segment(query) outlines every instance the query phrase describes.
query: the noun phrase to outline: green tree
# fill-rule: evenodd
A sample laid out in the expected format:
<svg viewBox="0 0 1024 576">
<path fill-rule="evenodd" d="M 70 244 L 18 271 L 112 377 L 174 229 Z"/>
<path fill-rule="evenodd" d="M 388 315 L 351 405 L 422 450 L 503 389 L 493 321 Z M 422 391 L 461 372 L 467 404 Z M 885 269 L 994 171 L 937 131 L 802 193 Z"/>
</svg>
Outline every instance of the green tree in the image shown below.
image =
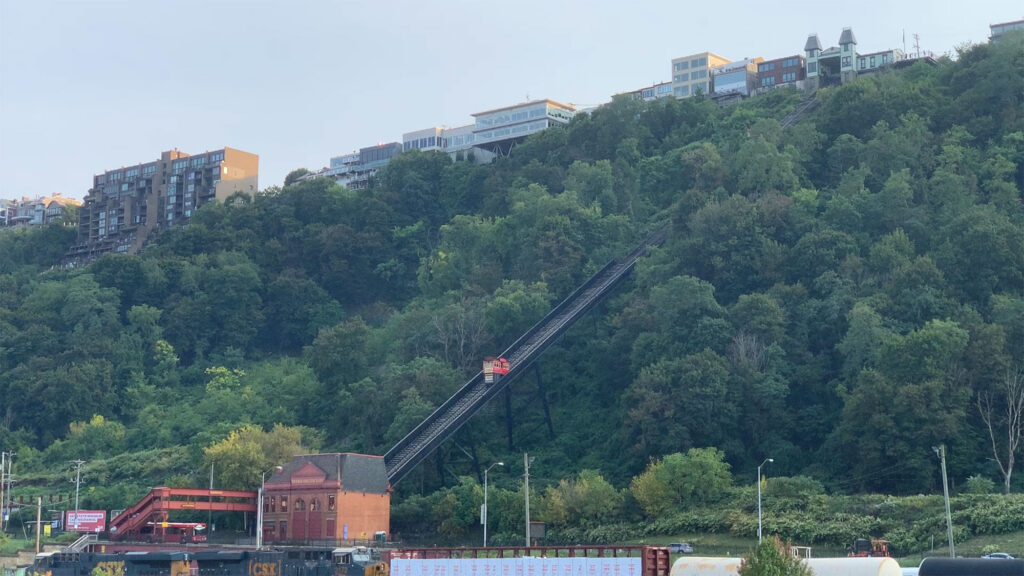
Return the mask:
<svg viewBox="0 0 1024 576">
<path fill-rule="evenodd" d="M 740 576 L 811 576 L 814 572 L 804 561 L 790 553 L 789 547 L 785 545 L 776 537 L 763 539 L 754 550 L 743 558 L 738 572 Z"/>
<path fill-rule="evenodd" d="M 246 425 L 230 433 L 226 438 L 203 449 L 205 465 L 213 464 L 218 485 L 231 489 L 241 490 L 250 489 L 259 484 L 261 474 L 275 465 L 283 465 L 297 455 L 309 453 L 309 449 L 303 446 L 301 429 L 277 425 L 268 433 L 258 426 Z"/>
<path fill-rule="evenodd" d="M 558 485 L 551 485 L 546 488 L 540 506 L 543 520 L 554 526 L 569 526 L 588 529 L 606 525 L 618 519 L 623 505 L 623 496 L 595 470 L 582 470 L 576 478 L 561 480 Z"/>
<path fill-rule="evenodd" d="M 732 484 L 730 465 L 724 462 L 725 454 L 715 448 L 692 448 L 685 454 L 675 453 L 650 463 L 645 471 L 631 481 L 630 490 L 636 500 L 648 515 L 656 517 L 669 513 L 681 507 L 708 504 L 722 497 Z"/>
<path fill-rule="evenodd" d="M 285 187 L 291 186 L 297 182 L 303 177 L 311 173 L 309 169 L 303 168 L 300 168 L 293 170 L 287 174 L 284 180 L 283 185 Z"/>
</svg>

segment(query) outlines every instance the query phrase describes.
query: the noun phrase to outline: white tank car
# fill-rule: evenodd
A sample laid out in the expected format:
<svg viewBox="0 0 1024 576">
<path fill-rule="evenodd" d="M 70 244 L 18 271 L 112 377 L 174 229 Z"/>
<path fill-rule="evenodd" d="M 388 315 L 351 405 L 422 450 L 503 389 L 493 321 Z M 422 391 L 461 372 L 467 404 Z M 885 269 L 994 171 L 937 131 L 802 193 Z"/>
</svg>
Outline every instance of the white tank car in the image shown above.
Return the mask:
<svg viewBox="0 0 1024 576">
<path fill-rule="evenodd" d="M 671 571 L 671 576 L 737 576 L 742 558 L 682 556 L 674 562 Z"/>
<path fill-rule="evenodd" d="M 814 576 L 902 576 L 901 568 L 896 560 L 886 557 L 873 557 L 859 558 L 813 558 L 806 561 L 809 567 L 813 570 Z M 708 557 L 681 557 L 672 565 L 671 576 L 737 576 L 742 558 Z"/>
</svg>

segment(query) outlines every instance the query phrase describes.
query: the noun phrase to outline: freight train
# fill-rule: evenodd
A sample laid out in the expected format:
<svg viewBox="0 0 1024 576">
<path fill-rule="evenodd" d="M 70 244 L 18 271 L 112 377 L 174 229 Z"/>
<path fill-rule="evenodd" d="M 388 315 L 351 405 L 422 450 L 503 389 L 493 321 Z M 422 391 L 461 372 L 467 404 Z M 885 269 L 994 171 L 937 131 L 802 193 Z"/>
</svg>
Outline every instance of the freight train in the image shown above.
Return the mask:
<svg viewBox="0 0 1024 576">
<path fill-rule="evenodd" d="M 389 576 L 389 566 L 367 548 L 296 548 L 267 550 L 210 550 L 188 551 L 133 552 L 115 554 L 93 553 L 51 553 L 38 555 L 33 564 L 26 572 L 26 576 Z"/>
</svg>

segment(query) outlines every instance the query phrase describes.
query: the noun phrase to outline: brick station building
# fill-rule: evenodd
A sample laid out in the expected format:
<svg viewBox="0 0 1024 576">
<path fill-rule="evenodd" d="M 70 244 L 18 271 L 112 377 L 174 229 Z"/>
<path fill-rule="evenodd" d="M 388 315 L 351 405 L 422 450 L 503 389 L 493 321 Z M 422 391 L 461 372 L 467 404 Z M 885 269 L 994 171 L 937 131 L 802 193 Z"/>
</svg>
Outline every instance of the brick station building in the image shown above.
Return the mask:
<svg viewBox="0 0 1024 576">
<path fill-rule="evenodd" d="M 268 478 L 264 486 L 263 511 L 263 542 L 339 543 L 373 539 L 378 532 L 389 533 L 390 511 L 390 491 L 383 457 L 350 453 L 328 453 L 297 456 Z"/>
</svg>

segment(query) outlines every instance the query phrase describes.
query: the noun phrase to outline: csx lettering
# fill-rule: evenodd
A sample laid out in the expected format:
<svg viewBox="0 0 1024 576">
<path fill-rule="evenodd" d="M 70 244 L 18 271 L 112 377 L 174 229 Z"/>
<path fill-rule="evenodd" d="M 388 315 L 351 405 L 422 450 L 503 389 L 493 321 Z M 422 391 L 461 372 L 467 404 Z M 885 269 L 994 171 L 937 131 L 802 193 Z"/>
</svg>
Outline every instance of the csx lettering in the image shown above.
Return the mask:
<svg viewBox="0 0 1024 576">
<path fill-rule="evenodd" d="M 278 572 L 277 564 L 273 562 L 253 562 L 250 566 L 250 576 L 277 576 Z"/>
</svg>

